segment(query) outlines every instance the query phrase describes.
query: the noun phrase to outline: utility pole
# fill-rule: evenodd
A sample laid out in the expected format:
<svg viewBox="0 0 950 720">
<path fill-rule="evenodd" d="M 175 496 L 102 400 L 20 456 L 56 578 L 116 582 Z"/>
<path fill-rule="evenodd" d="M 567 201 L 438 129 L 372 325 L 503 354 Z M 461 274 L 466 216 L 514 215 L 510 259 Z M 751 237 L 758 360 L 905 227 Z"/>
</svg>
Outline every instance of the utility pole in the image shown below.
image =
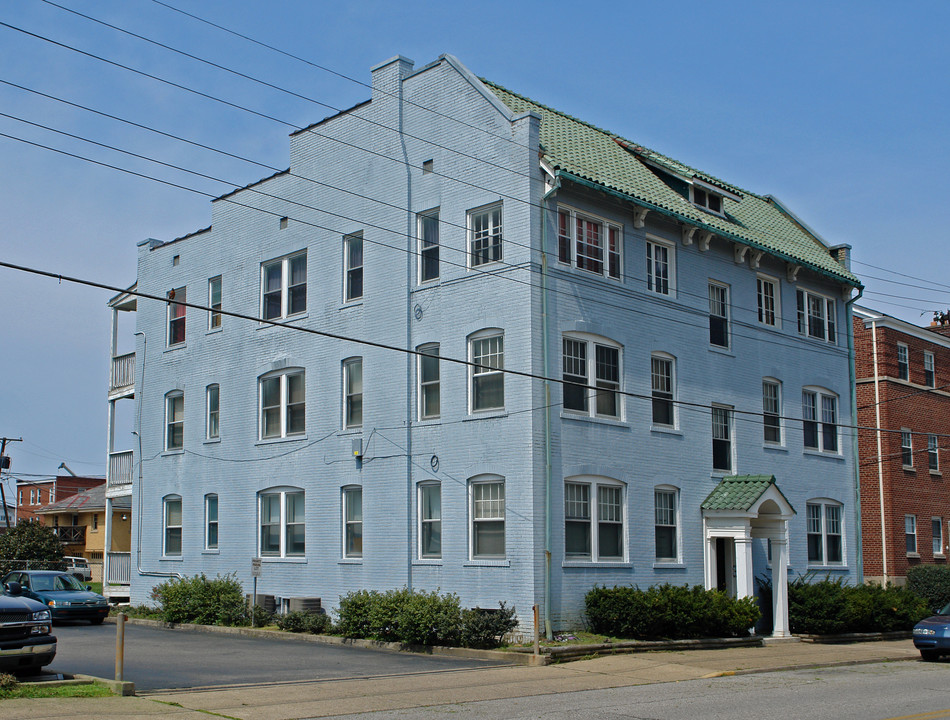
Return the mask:
<svg viewBox="0 0 950 720">
<path fill-rule="evenodd" d="M 12 438 L 2 437 L 0 440 L 0 501 L 2 501 L 5 521 L 7 529 L 11 527 L 5 494 L 5 490 L 3 482 L 2 471 L 10 466 L 10 460 L 5 454 L 5 449 L 8 442 L 22 442 L 22 438 Z"/>
</svg>

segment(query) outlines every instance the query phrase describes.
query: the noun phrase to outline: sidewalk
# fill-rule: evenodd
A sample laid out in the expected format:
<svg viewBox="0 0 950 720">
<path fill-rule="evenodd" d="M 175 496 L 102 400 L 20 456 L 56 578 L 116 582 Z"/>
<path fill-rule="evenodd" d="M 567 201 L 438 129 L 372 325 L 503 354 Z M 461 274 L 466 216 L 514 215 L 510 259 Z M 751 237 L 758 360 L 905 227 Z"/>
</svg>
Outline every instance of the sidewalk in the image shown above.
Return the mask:
<svg viewBox="0 0 950 720">
<path fill-rule="evenodd" d="M 513 666 L 365 679 L 309 681 L 157 692 L 135 698 L 0 700 L 0 720 L 28 718 L 35 720 L 81 717 L 134 719 L 167 716 L 175 720 L 208 720 L 208 712 L 242 720 L 287 720 L 485 700 L 499 699 L 715 677 L 736 674 L 902 660 L 916 660 L 919 656 L 910 639 L 830 645 L 786 641 L 759 647 L 744 647 L 710 650 L 669 651 L 616 655 L 541 667 Z"/>
</svg>

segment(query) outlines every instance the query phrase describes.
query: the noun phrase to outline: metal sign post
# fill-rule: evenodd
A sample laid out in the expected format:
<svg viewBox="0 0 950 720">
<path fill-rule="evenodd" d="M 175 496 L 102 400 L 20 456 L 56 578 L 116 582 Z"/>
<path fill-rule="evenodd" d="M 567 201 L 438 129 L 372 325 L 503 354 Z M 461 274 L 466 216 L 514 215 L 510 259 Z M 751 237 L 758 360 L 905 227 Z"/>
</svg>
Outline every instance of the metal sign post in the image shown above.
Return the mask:
<svg viewBox="0 0 950 720">
<path fill-rule="evenodd" d="M 252 627 L 256 627 L 256 623 L 255 610 L 257 606 L 257 580 L 261 575 L 261 559 L 258 557 L 251 560 L 251 575 L 253 579 L 253 589 L 251 613 Z"/>
</svg>

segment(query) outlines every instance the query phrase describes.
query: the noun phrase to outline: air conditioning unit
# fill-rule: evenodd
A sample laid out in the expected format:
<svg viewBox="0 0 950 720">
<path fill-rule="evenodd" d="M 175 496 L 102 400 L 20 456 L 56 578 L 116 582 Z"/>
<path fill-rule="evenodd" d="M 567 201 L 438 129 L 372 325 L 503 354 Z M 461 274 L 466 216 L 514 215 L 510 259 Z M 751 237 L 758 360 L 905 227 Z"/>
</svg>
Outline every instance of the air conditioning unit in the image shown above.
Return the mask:
<svg viewBox="0 0 950 720">
<path fill-rule="evenodd" d="M 274 595 L 258 594 L 257 597 L 257 604 L 266 611 L 273 614 L 276 610 L 276 599 Z M 247 593 L 246 598 L 246 603 L 249 608 L 253 604 L 253 595 Z"/>
<path fill-rule="evenodd" d="M 289 611 L 300 611 L 315 612 L 319 613 L 323 611 L 322 608 L 321 598 L 317 597 L 293 597 L 288 599 L 288 607 Z"/>
</svg>

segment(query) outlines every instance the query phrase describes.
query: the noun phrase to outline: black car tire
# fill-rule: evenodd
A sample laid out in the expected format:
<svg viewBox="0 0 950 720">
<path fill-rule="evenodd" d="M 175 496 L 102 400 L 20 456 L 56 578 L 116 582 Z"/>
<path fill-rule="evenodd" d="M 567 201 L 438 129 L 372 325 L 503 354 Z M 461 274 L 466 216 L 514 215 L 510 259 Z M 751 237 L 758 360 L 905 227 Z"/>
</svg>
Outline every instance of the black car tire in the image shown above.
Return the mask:
<svg viewBox="0 0 950 720">
<path fill-rule="evenodd" d="M 100 617 L 98 618 L 94 618 L 89 621 L 93 625 L 101 625 L 104 621 L 105 617 Z"/>
<path fill-rule="evenodd" d="M 927 649 L 921 649 L 920 654 L 923 661 L 928 662 L 932 662 L 937 661 L 940 655 L 939 651 L 935 650 Z"/>
</svg>

